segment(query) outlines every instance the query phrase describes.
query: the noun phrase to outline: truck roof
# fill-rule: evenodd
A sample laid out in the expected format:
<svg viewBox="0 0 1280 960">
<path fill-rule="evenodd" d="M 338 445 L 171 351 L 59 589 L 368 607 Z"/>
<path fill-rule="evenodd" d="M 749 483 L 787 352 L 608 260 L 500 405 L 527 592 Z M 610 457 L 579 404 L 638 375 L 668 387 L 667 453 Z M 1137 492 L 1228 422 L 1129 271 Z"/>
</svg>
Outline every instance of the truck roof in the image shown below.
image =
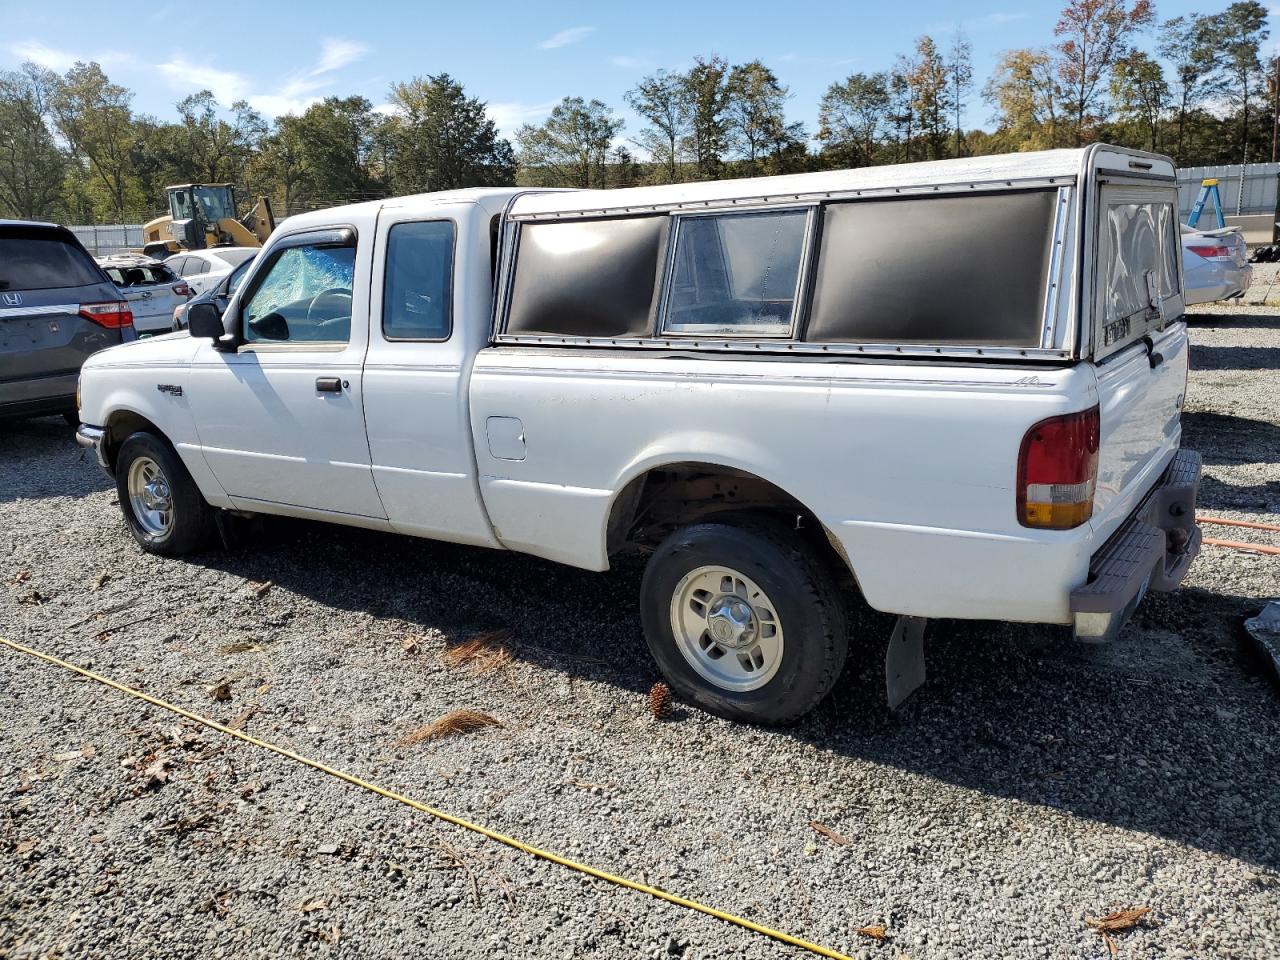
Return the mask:
<svg viewBox="0 0 1280 960">
<path fill-rule="evenodd" d="M 920 162 L 778 176 L 684 183 L 619 189 L 531 193 L 520 197 L 512 206 L 512 216 L 547 216 L 600 213 L 704 205 L 711 206 L 790 196 L 811 198 L 825 195 L 964 184 L 985 184 L 1061 178 L 1074 180 L 1087 165 L 1096 164 L 1099 157 L 1120 155 L 1150 159 L 1154 173 L 1173 177 L 1173 164 L 1168 158 L 1129 149 L 1097 144 L 1087 147 Z"/>
</svg>

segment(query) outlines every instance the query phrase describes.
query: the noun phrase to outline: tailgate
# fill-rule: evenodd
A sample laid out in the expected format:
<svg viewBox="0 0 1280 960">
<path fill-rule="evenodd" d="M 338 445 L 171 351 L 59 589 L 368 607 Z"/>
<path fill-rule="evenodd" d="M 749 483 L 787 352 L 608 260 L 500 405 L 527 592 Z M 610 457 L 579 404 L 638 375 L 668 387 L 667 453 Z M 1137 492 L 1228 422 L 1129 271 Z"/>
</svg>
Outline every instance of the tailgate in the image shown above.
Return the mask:
<svg viewBox="0 0 1280 960">
<path fill-rule="evenodd" d="M 120 342 L 119 331 L 109 331 L 79 317 L 78 289 L 21 294 L 24 300 L 37 299 L 54 302 L 0 308 L 0 381 L 15 381 L 77 372 L 86 357 L 97 350 Z"/>
</svg>

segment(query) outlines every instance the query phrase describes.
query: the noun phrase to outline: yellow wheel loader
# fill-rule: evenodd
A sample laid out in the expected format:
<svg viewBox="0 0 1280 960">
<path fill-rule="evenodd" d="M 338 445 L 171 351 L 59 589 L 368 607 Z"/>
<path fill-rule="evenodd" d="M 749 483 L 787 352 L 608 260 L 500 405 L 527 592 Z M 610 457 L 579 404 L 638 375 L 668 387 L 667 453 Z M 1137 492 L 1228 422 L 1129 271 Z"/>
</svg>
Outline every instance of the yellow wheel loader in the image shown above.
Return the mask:
<svg viewBox="0 0 1280 960">
<path fill-rule="evenodd" d="M 237 219 L 233 186 L 229 184 L 184 184 L 165 187 L 170 213 L 144 224 L 144 254 L 161 258 L 184 249 L 201 249 L 218 246 L 261 247 L 275 228 L 276 222 L 269 198 L 259 197 L 256 206 L 243 218 Z"/>
</svg>

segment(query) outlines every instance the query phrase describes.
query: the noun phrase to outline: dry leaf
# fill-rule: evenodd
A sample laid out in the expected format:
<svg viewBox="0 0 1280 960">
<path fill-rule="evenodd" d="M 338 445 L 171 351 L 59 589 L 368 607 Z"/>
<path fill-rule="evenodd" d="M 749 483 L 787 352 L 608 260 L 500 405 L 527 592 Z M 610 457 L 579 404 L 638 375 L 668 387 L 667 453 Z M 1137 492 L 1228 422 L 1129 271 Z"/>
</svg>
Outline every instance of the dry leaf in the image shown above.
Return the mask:
<svg viewBox="0 0 1280 960">
<path fill-rule="evenodd" d="M 1101 935 L 1106 946 L 1112 958 L 1118 958 L 1119 953 L 1118 946 L 1113 938 L 1107 932 L 1102 932 Z"/>
<path fill-rule="evenodd" d="M 230 683 L 225 681 L 220 683 L 206 687 L 206 691 L 214 701 L 219 702 L 229 701 L 232 697 L 232 692 Z"/>
<path fill-rule="evenodd" d="M 1147 907 L 1120 910 L 1101 918 L 1086 918 L 1085 922 L 1089 926 L 1104 933 L 1119 932 L 1124 932 L 1134 927 L 1142 917 L 1151 912 L 1151 908 Z"/>
<path fill-rule="evenodd" d="M 155 757 L 142 771 L 143 775 L 146 780 L 146 786 L 158 786 L 168 781 L 168 771 L 172 763 L 162 754 Z"/>
<path fill-rule="evenodd" d="M 407 636 L 402 639 L 401 644 L 403 651 L 410 654 L 416 654 L 420 648 L 417 637 L 411 636 Z"/>
<path fill-rule="evenodd" d="M 104 585 L 112 579 L 111 573 L 104 571 L 96 576 L 94 580 L 92 590 L 96 592 L 101 589 Z"/>
<path fill-rule="evenodd" d="M 27 582 L 30 578 L 30 570 L 19 570 L 13 577 L 10 582 L 15 585 Z"/>
<path fill-rule="evenodd" d="M 502 723 L 495 718 L 482 712 L 468 709 L 462 709 L 450 712 L 430 724 L 420 727 L 398 741 L 399 746 L 406 747 L 415 745 L 421 742 L 469 732 L 493 726 L 501 727 Z"/>
<path fill-rule="evenodd" d="M 510 631 L 504 629 L 479 634 L 464 643 L 446 648 L 441 658 L 445 666 L 454 667 L 470 664 L 476 674 L 487 673 L 505 666 L 511 659 L 511 653 L 505 644 L 510 638 Z"/>
<path fill-rule="evenodd" d="M 81 751 L 77 750 L 76 751 L 54 754 L 52 760 L 59 762 L 77 761 L 83 759 Z"/>
<path fill-rule="evenodd" d="M 259 708 L 257 704 L 249 704 L 240 714 L 227 724 L 228 729 L 235 730 L 241 730 L 247 722 L 250 719 L 255 715 Z"/>
<path fill-rule="evenodd" d="M 882 941 L 887 940 L 888 936 L 885 926 L 880 925 L 871 925 L 859 928 L 855 931 L 859 934 L 878 941 Z"/>
<path fill-rule="evenodd" d="M 241 641 L 227 644 L 219 648 L 217 652 L 221 655 L 229 655 L 250 652 L 256 652 L 262 650 L 262 647 L 254 643 Z"/>
<path fill-rule="evenodd" d="M 96 750 L 91 744 L 86 744 L 81 747 L 80 753 L 81 757 L 86 760 L 93 759 L 96 755 Z"/>
<path fill-rule="evenodd" d="M 810 821 L 809 826 L 815 831 L 838 845 L 845 846 L 849 844 L 849 840 L 830 828 L 816 821 Z"/>
<path fill-rule="evenodd" d="M 251 589 L 255 597 L 260 598 L 264 597 L 271 589 L 273 584 L 270 580 L 264 582 L 251 584 Z"/>
<path fill-rule="evenodd" d="M 31 853 L 37 846 L 37 839 L 29 839 L 20 842 L 16 845 L 15 852 L 20 856 L 25 856 Z"/>
<path fill-rule="evenodd" d="M 329 909 L 326 901 L 318 898 L 308 898 L 299 905 L 298 911 L 305 914 Z"/>
<path fill-rule="evenodd" d="M 322 941 L 329 944 L 335 944 L 340 940 L 341 934 L 340 927 L 336 922 L 325 927 L 322 927 L 318 933 L 318 938 Z"/>
</svg>

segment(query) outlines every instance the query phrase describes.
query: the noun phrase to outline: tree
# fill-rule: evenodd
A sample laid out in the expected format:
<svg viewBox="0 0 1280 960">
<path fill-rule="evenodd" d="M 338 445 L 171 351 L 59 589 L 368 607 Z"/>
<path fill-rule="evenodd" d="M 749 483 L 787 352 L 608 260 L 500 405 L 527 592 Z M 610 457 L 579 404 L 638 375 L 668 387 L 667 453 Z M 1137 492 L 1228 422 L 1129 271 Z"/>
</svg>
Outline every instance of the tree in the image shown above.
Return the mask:
<svg viewBox="0 0 1280 960">
<path fill-rule="evenodd" d="M 1052 58 L 1046 52 L 1023 48 L 1005 52 L 998 61 L 996 69 L 983 89 L 983 97 L 996 108 L 995 120 L 998 126 L 993 143 L 1000 151 L 1044 149 L 1062 145 L 1066 137 L 1060 115 L 1059 90 Z"/>
<path fill-rule="evenodd" d="M 567 97 L 554 107 L 546 121 L 540 125 L 525 124 L 516 133 L 519 150 L 519 161 L 524 180 L 534 185 L 586 188 L 606 186 L 606 160 L 613 141 L 625 124 L 605 104 L 597 100 L 585 101 L 580 97 Z"/>
<path fill-rule="evenodd" d="M 1177 112 L 1176 156 L 1183 160 L 1188 115 L 1221 88 L 1220 72 L 1221 62 L 1218 51 L 1213 19 L 1193 13 L 1168 20 L 1160 27 L 1157 51 L 1173 68 L 1173 91 Z"/>
<path fill-rule="evenodd" d="M 345 98 L 330 97 L 312 105 L 290 126 L 298 149 L 300 164 L 305 173 L 302 181 L 307 199 L 313 202 L 332 204 L 380 197 L 386 195 L 386 186 L 375 178 L 370 168 L 373 132 L 377 122 L 370 103 L 365 97 L 354 96 Z"/>
<path fill-rule="evenodd" d="M 390 123 L 388 140 L 394 160 L 393 182 L 396 192 L 407 193 L 454 189 L 463 187 L 509 185 L 515 182 L 515 158 L 511 143 L 501 138 L 482 101 L 466 96 L 463 87 L 446 73 L 394 84 L 390 99 L 399 111 Z"/>
<path fill-rule="evenodd" d="M 272 192 L 281 203 L 281 210 L 286 216 L 292 213 L 305 190 L 308 173 L 300 117 L 284 116 L 277 119 L 274 130 L 262 142 L 261 149 L 251 162 L 246 174 L 247 181 L 256 186 L 255 192 Z"/>
<path fill-rule="evenodd" d="M 232 119 L 230 123 L 218 115 L 218 104 L 211 91 L 204 90 L 186 97 L 177 104 L 180 153 L 176 159 L 184 181 L 214 183 L 239 181 L 250 157 L 266 134 L 267 126 L 262 116 L 241 99 L 231 105 Z"/>
<path fill-rule="evenodd" d="M 801 123 L 788 124 L 785 118 L 785 103 L 789 95 L 787 89 L 761 61 L 755 60 L 731 70 L 726 81 L 727 101 L 725 113 L 728 139 L 741 153 L 748 174 L 757 174 L 763 155 L 772 157 L 774 172 L 782 172 L 783 159 L 794 144 L 803 142 L 804 132 Z"/>
<path fill-rule="evenodd" d="M 1069 117 L 1075 145 L 1083 144 L 1107 113 L 1104 98 L 1106 80 L 1115 64 L 1130 53 L 1130 40 L 1136 32 L 1154 21 L 1154 8 L 1149 0 L 1135 0 L 1130 8 L 1125 0 L 1069 0 L 1056 25 L 1054 33 L 1060 39 L 1055 48 L 1058 58 L 1057 72 L 1062 92 L 1064 113 Z"/>
<path fill-rule="evenodd" d="M 52 98 L 52 108 L 58 130 L 70 145 L 72 150 L 87 166 L 91 179 L 105 191 L 111 211 L 122 223 L 126 221 L 126 208 L 131 194 L 132 168 L 131 150 L 134 142 L 133 120 L 131 110 L 132 93 L 125 88 L 110 82 L 98 64 L 78 62 L 68 71 Z"/>
<path fill-rule="evenodd" d="M 883 127 L 890 103 L 887 73 L 881 72 L 873 74 L 856 73 L 829 87 L 820 102 L 818 138 L 839 166 L 864 166 L 874 164 L 883 134 Z"/>
<path fill-rule="evenodd" d="M 955 117 L 955 136 L 953 156 L 959 157 L 965 153 L 964 131 L 962 123 L 964 104 L 973 88 L 972 46 L 961 29 L 957 28 L 952 45 L 950 58 L 947 63 L 948 83 L 949 93 Z"/>
<path fill-rule="evenodd" d="M 916 65 L 914 60 L 904 55 L 899 55 L 889 76 L 888 90 L 890 99 L 886 119 L 894 133 L 894 139 L 899 148 L 896 160 L 902 162 L 908 162 L 912 159 L 916 117 L 915 112 L 915 99 L 909 78 Z"/>
<path fill-rule="evenodd" d="M 51 100 L 59 82 L 56 74 L 28 61 L 16 71 L 0 72 L 0 209 L 5 215 L 25 219 L 54 219 L 60 211 L 66 158 L 55 142 L 50 127 L 52 120 Z"/>
<path fill-rule="evenodd" d="M 1134 51 L 1117 62 L 1112 72 L 1111 93 L 1122 120 L 1139 126 L 1143 131 L 1143 145 L 1154 152 L 1159 148 L 1159 123 L 1169 98 L 1169 88 L 1160 64 L 1141 51 Z"/>
<path fill-rule="evenodd" d="M 662 70 L 644 78 L 624 96 L 626 103 L 650 125 L 641 130 L 635 139 L 636 144 L 648 153 L 657 168 L 658 182 L 673 183 L 680 179 L 680 163 L 686 159 L 689 140 L 692 131 L 690 122 L 692 110 L 683 77 Z"/>
<path fill-rule="evenodd" d="M 714 179 L 720 176 L 723 166 L 723 158 L 729 147 L 729 127 L 726 113 L 729 102 L 727 79 L 729 70 L 727 62 L 722 58 L 713 55 L 710 59 L 696 58 L 694 65 L 681 79 L 689 109 L 690 132 L 688 139 L 689 151 L 693 156 L 699 178 Z"/>
<path fill-rule="evenodd" d="M 912 111 L 917 121 L 920 133 L 924 139 L 925 154 L 927 159 L 939 159 L 946 155 L 950 113 L 952 107 L 949 70 L 932 38 L 926 35 L 917 39 L 915 53 L 910 66 L 903 74 L 910 91 Z"/>
<path fill-rule="evenodd" d="M 1262 44 L 1270 34 L 1267 25 L 1268 9 L 1255 0 L 1237 0 L 1215 19 L 1214 31 L 1222 56 L 1227 81 L 1223 88 L 1240 112 L 1240 162 L 1248 162 L 1249 116 L 1250 97 L 1264 83 L 1259 53 Z"/>
</svg>

